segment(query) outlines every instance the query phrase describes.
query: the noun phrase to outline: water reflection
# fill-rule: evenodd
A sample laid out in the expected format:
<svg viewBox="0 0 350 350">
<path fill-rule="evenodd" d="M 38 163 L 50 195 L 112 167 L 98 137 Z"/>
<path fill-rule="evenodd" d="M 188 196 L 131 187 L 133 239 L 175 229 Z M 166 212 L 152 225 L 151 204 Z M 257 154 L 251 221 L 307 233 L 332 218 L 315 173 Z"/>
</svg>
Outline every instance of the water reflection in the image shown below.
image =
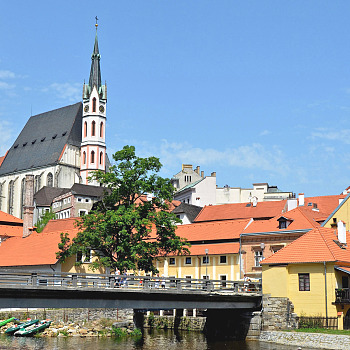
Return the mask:
<svg viewBox="0 0 350 350">
<path fill-rule="evenodd" d="M 72 350 L 133 350 L 221 350 L 226 349 L 231 350 L 296 350 L 295 346 L 292 347 L 254 341 L 241 342 L 227 341 L 207 341 L 204 335 L 200 333 L 181 332 L 176 335 L 171 331 L 160 331 L 156 330 L 152 331 L 146 330 L 144 336 L 138 339 L 128 338 L 89 338 L 71 337 L 67 338 L 63 337 L 51 338 L 23 338 L 0 336 L 0 350 Z"/>
</svg>

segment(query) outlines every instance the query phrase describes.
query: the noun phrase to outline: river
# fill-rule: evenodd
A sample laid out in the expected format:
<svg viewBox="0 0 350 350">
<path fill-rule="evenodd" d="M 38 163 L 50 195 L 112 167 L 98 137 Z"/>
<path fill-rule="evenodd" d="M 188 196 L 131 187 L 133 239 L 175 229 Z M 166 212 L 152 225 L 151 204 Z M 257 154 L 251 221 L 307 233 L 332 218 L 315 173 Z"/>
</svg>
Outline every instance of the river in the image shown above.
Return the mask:
<svg viewBox="0 0 350 350">
<path fill-rule="evenodd" d="M 0 350 L 91 350 L 187 350 L 221 350 L 225 349 L 244 350 L 293 350 L 297 349 L 294 345 L 293 347 L 254 341 L 239 342 L 231 341 L 207 341 L 205 337 L 202 333 L 192 332 L 180 332 L 177 336 L 171 331 L 156 330 L 152 331 L 146 331 L 142 338 L 137 339 L 131 338 L 91 338 L 69 337 L 43 338 L 24 338 L 0 336 Z"/>
</svg>

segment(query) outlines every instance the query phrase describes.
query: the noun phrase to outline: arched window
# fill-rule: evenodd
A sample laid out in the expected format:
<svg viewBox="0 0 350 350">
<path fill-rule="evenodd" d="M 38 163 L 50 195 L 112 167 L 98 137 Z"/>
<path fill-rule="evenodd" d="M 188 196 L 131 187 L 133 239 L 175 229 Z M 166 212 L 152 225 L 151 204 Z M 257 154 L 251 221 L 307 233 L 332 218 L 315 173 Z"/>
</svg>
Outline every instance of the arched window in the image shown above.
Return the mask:
<svg viewBox="0 0 350 350">
<path fill-rule="evenodd" d="M 83 164 L 86 164 L 86 153 L 84 150 L 83 155 Z"/>
<path fill-rule="evenodd" d="M 96 124 L 96 122 L 94 121 L 92 121 L 91 126 L 91 136 L 95 136 Z"/>
<path fill-rule="evenodd" d="M 95 152 L 93 151 L 91 151 L 91 163 L 95 163 Z"/>
<path fill-rule="evenodd" d="M 48 173 L 47 178 L 47 186 L 49 187 L 53 187 L 53 175 L 50 171 L 50 173 Z"/>
<path fill-rule="evenodd" d="M 84 122 L 84 137 L 87 137 L 87 122 Z"/>
<path fill-rule="evenodd" d="M 92 112 L 96 112 L 96 98 L 94 97 L 92 101 Z"/>
<path fill-rule="evenodd" d="M 102 139 L 103 135 L 103 131 L 104 133 L 103 126 L 103 122 L 101 122 L 100 125 L 100 136 Z"/>
<path fill-rule="evenodd" d="M 23 207 L 25 204 L 25 178 L 23 178 L 21 182 L 21 199 L 20 197 L 21 201 L 20 206 L 21 210 L 20 214 L 20 218 L 23 218 Z"/>
<path fill-rule="evenodd" d="M 101 166 L 103 163 L 103 153 L 101 150 L 100 155 L 100 157 L 99 162 Z"/>
<path fill-rule="evenodd" d="M 9 183 L 8 190 L 8 213 L 12 215 L 13 215 L 13 211 L 14 193 L 14 182 L 12 179 Z"/>
</svg>

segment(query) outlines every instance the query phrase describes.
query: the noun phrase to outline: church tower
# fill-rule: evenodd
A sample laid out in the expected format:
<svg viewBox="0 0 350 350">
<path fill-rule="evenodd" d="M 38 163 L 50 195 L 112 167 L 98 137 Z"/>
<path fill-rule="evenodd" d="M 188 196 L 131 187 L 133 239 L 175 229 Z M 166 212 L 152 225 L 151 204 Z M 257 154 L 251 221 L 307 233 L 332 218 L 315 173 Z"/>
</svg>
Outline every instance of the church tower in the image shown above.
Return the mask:
<svg viewBox="0 0 350 350">
<path fill-rule="evenodd" d="M 106 150 L 105 137 L 106 115 L 107 91 L 107 86 L 101 84 L 100 57 L 98 46 L 97 29 L 98 25 L 96 22 L 96 33 L 89 80 L 89 83 L 83 85 L 83 105 L 82 128 L 81 160 L 80 173 L 83 184 L 100 185 L 94 180 L 88 181 L 91 172 L 97 170 L 101 170 L 105 171 L 106 163 Z"/>
</svg>

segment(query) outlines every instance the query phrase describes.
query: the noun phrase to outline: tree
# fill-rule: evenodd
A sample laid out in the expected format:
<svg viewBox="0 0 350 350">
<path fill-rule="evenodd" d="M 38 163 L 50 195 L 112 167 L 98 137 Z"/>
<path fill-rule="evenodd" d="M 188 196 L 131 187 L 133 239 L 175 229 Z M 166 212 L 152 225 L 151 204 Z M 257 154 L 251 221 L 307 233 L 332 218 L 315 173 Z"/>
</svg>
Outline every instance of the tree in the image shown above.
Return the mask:
<svg viewBox="0 0 350 350">
<path fill-rule="evenodd" d="M 51 207 L 50 210 L 46 210 L 44 214 L 40 218 L 37 222 L 36 224 L 37 230 L 35 230 L 39 233 L 41 233 L 45 227 L 49 220 L 50 221 L 51 219 L 55 219 L 55 213 L 53 213 Z"/>
<path fill-rule="evenodd" d="M 57 254 L 58 258 L 63 262 L 67 257 L 80 252 L 86 255 L 91 248 L 99 258 L 91 264 L 93 269 L 103 266 L 122 270 L 141 270 L 156 273 L 157 269 L 154 265 L 154 260 L 161 256 L 172 254 L 187 254 L 189 245 L 186 241 L 175 234 L 176 224 L 179 220 L 170 210 L 174 189 L 169 179 L 163 178 L 157 175 L 162 165 L 157 157 L 142 158 L 136 157 L 134 146 L 124 146 L 124 148 L 113 155 L 116 164 L 106 173 L 98 170 L 91 176 L 107 188 L 103 199 L 90 213 L 80 218 L 77 224 L 80 230 L 75 238 L 70 239 L 66 233 L 61 236 L 60 250 Z"/>
</svg>

